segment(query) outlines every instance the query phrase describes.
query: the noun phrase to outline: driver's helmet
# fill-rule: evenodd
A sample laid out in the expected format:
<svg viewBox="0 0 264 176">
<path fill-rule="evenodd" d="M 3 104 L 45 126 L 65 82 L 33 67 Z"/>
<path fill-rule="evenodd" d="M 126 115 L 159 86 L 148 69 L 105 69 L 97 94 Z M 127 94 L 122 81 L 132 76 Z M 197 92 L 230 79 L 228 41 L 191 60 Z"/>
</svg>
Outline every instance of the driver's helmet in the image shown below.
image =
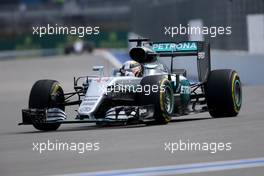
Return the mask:
<svg viewBox="0 0 264 176">
<path fill-rule="evenodd" d="M 141 64 L 135 61 L 126 61 L 123 65 L 120 70 L 122 76 L 132 76 L 141 77 L 143 73 L 143 70 Z"/>
</svg>

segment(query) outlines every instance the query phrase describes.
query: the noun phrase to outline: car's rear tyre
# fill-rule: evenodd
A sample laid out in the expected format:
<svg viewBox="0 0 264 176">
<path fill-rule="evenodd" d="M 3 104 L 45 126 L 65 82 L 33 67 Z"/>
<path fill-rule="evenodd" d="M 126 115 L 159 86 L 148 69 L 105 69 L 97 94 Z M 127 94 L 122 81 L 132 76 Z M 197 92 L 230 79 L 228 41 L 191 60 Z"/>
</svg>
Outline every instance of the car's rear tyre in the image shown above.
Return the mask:
<svg viewBox="0 0 264 176">
<path fill-rule="evenodd" d="M 58 108 L 64 111 L 65 110 L 65 106 L 61 105 L 57 105 L 63 103 L 65 99 L 64 98 L 64 93 L 62 88 L 58 82 L 54 80 L 38 80 L 33 86 L 30 93 L 29 102 L 29 108 L 32 109 L 37 109 L 54 108 Z M 33 123 L 33 125 L 36 129 L 44 131 L 51 131 L 59 129 L 60 123 L 54 123 L 50 124 L 42 123 Z"/>
<path fill-rule="evenodd" d="M 164 76 L 152 76 L 154 77 L 150 77 L 144 78 L 141 83 L 142 86 L 146 85 L 150 86 L 156 86 L 158 87 L 157 91 L 154 92 L 154 91 L 149 94 L 150 95 L 145 95 L 143 91 L 139 99 L 140 103 L 144 105 L 154 104 L 155 112 L 154 111 L 155 124 L 167 124 L 171 119 L 174 107 L 174 98 L 172 86 L 169 80 Z M 152 87 L 152 91 L 154 89 L 156 88 Z"/>
<path fill-rule="evenodd" d="M 209 112 L 212 117 L 230 117 L 237 116 L 240 110 L 242 103 L 242 88 L 240 79 L 236 71 L 228 69 L 225 69 L 221 70 L 214 70 L 210 72 L 205 88 L 206 98 L 207 103 Z"/>
</svg>

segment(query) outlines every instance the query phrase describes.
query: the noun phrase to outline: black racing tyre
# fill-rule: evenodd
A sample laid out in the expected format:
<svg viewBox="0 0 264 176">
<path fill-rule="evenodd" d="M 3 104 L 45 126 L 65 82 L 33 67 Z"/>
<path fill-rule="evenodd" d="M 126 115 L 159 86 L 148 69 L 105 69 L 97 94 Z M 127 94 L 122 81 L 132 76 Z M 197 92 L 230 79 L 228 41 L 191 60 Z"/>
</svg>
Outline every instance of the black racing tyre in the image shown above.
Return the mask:
<svg viewBox="0 0 264 176">
<path fill-rule="evenodd" d="M 93 46 L 87 46 L 86 50 L 88 53 L 92 53 L 94 49 Z"/>
<path fill-rule="evenodd" d="M 237 116 L 240 110 L 242 103 L 242 87 L 240 79 L 236 71 L 228 69 L 225 69 L 221 70 L 214 70 L 210 72 L 205 88 L 206 99 L 208 107 L 209 112 L 212 117 L 230 117 Z"/>
<path fill-rule="evenodd" d="M 141 84 L 142 86 L 147 85 L 153 86 L 153 85 L 158 87 L 158 91 L 154 92 L 153 93 L 152 91 L 150 95 L 144 95 L 144 91 L 141 95 L 139 100 L 141 104 L 146 104 L 144 105 L 150 104 L 154 104 L 155 111 L 154 113 L 155 123 L 158 124 L 166 124 L 171 120 L 172 112 L 173 114 L 174 102 L 174 98 L 172 86 L 169 80 L 164 76 L 159 76 L 157 77 L 149 77 L 149 79 L 145 79 L 143 84 L 142 82 Z"/>
<path fill-rule="evenodd" d="M 60 104 L 64 102 L 65 101 L 64 97 L 64 93 L 62 88 L 58 82 L 54 80 L 38 80 L 33 86 L 30 93 L 29 102 L 29 108 L 32 109 L 56 108 L 58 108 L 64 111 L 65 110 L 65 106 L 61 105 L 57 105 L 60 103 Z M 36 129 L 44 131 L 51 131 L 59 129 L 60 123 L 49 124 L 39 123 L 33 123 L 33 125 Z"/>
<path fill-rule="evenodd" d="M 64 50 L 64 54 L 68 55 L 69 53 L 70 55 L 71 50 L 70 52 L 70 48 L 66 47 Z"/>
</svg>

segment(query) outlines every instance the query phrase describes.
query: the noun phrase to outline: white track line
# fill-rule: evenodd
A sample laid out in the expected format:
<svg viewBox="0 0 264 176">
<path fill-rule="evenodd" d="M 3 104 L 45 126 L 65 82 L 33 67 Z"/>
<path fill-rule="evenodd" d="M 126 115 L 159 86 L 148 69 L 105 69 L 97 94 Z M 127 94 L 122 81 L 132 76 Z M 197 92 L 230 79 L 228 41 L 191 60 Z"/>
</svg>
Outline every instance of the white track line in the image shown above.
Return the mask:
<svg viewBox="0 0 264 176">
<path fill-rule="evenodd" d="M 190 173 L 199 173 L 206 172 L 219 171 L 237 169 L 246 168 L 259 167 L 264 166 L 264 158 L 252 158 L 252 159 L 230 160 L 224 161 L 210 162 L 198 163 L 179 165 L 162 166 L 158 167 L 137 168 L 135 169 L 119 170 L 105 171 L 80 173 L 66 174 L 63 176 L 148 176 L 169 175 L 185 174 Z"/>
</svg>

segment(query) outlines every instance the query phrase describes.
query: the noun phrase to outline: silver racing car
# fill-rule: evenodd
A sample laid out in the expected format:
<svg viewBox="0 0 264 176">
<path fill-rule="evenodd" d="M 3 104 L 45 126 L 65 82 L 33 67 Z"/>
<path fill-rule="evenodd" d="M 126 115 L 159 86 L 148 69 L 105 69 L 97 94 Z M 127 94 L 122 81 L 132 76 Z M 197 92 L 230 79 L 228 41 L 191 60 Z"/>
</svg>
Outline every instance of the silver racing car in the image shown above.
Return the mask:
<svg viewBox="0 0 264 176">
<path fill-rule="evenodd" d="M 216 70 L 211 71 L 210 60 L 210 45 L 205 42 L 189 41 L 177 43 L 166 42 L 152 43 L 147 39 L 131 39 L 130 42 L 136 42 L 136 47 L 132 48 L 129 53 L 132 60 L 125 63 L 120 69 L 116 69 L 111 77 L 103 77 L 103 66 L 95 66 L 93 70 L 99 72 L 98 76 L 86 76 L 74 78 L 74 91 L 65 93 L 57 80 L 39 80 L 33 86 L 30 93 L 28 109 L 22 109 L 22 123 L 19 125 L 33 125 L 36 129 L 45 131 L 56 130 L 61 124 L 70 123 L 95 123 L 99 125 L 116 124 L 133 124 L 138 123 L 153 124 L 165 124 L 169 122 L 171 118 L 190 114 L 208 111 L 212 117 L 225 117 L 236 116 L 239 112 L 242 102 L 242 91 L 240 79 L 236 71 L 230 69 Z M 179 56 L 196 56 L 197 60 L 198 76 L 198 82 L 192 82 L 187 79 L 185 69 L 175 69 L 173 65 L 173 60 Z M 75 117 L 68 117 L 65 111 L 66 106 L 78 105 Z M 158 61 L 163 57 L 170 59 L 170 68 Z"/>
</svg>

